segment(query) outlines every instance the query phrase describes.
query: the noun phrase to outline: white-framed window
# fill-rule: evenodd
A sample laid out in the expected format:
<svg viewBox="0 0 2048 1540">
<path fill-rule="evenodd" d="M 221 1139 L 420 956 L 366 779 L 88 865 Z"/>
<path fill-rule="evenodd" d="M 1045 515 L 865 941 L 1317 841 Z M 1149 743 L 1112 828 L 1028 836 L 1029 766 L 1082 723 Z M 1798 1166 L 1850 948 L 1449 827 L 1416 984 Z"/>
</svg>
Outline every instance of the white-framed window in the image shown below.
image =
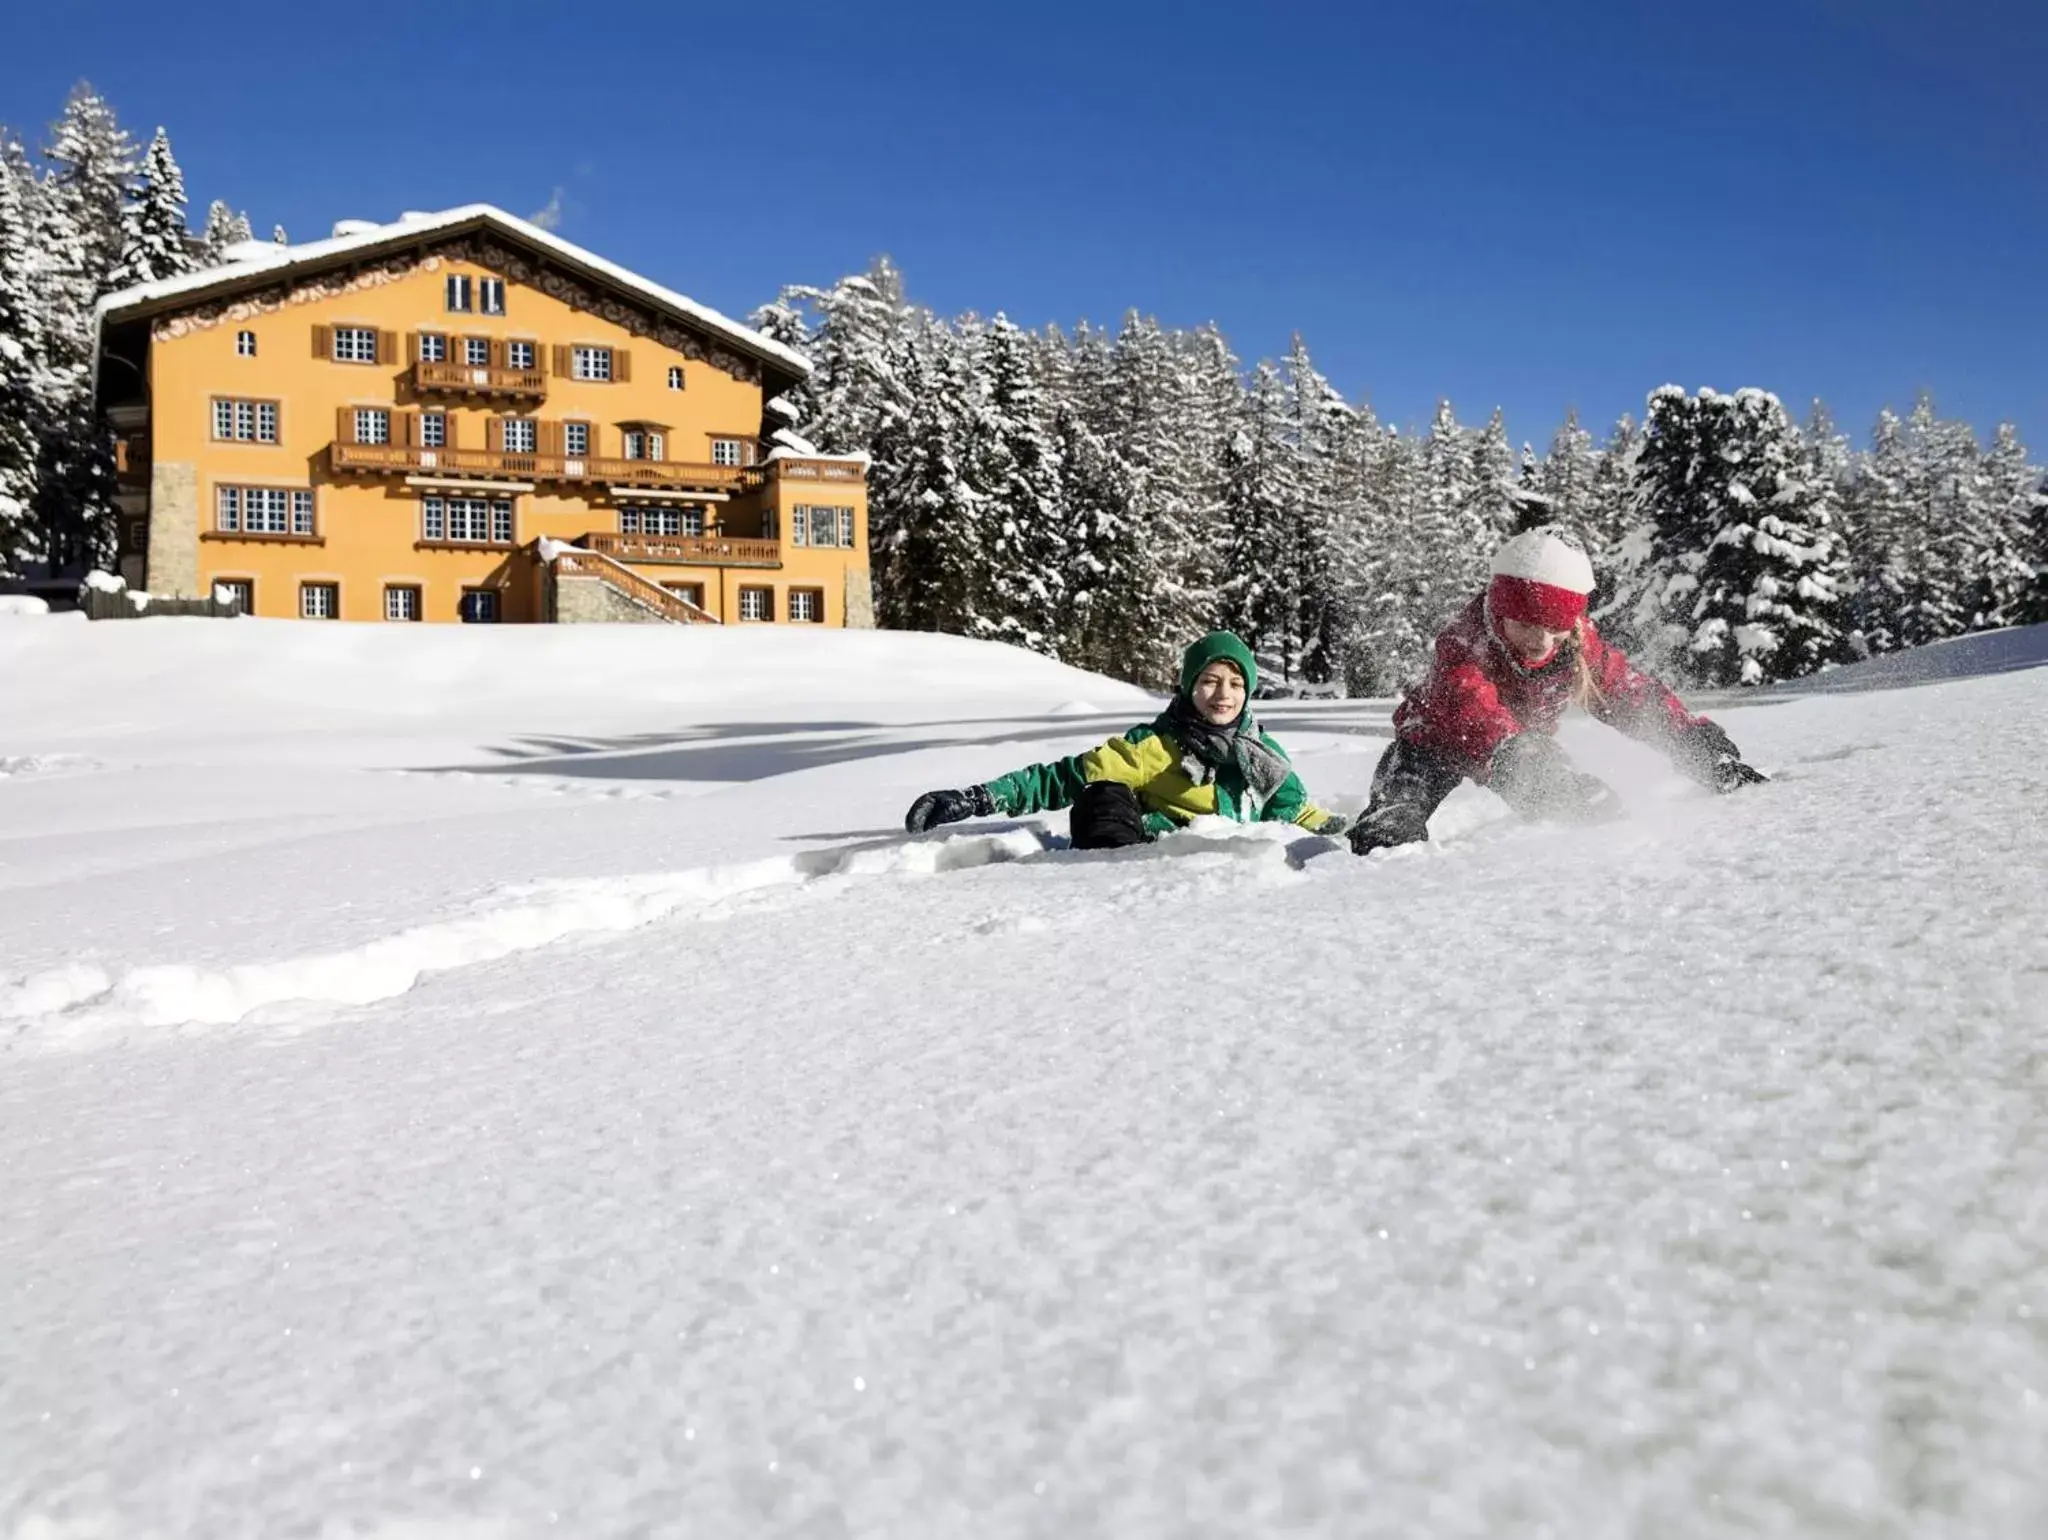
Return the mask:
<svg viewBox="0 0 2048 1540">
<path fill-rule="evenodd" d="M 440 412 L 425 412 L 419 416 L 419 434 L 421 447 L 436 449 L 445 448 L 447 441 L 447 414 Z"/>
<path fill-rule="evenodd" d="M 468 275 L 450 274 L 445 280 L 445 308 L 451 312 L 467 312 L 471 311 L 472 283 Z"/>
<path fill-rule="evenodd" d="M 387 585 L 384 591 L 384 612 L 386 621 L 399 622 L 416 622 L 422 619 L 421 591 L 418 587 L 407 585 Z"/>
<path fill-rule="evenodd" d="M 290 499 L 286 489 L 268 488 L 243 488 L 242 495 L 244 533 L 252 534 L 272 534 L 281 535 L 290 533 Z"/>
<path fill-rule="evenodd" d="M 678 598 L 702 610 L 704 602 L 704 584 L 696 582 L 668 582 L 661 585 Z"/>
<path fill-rule="evenodd" d="M 432 333 L 421 333 L 418 341 L 420 361 L 438 363 L 445 362 L 447 357 L 447 338 L 444 334 Z"/>
<path fill-rule="evenodd" d="M 514 369 L 531 370 L 536 368 L 537 345 L 530 341 L 513 340 L 506 343 L 507 359 L 507 366 Z"/>
<path fill-rule="evenodd" d="M 837 533 L 838 529 L 837 510 L 830 507 L 816 507 L 810 510 L 811 537 L 810 544 L 814 547 L 835 547 L 838 543 Z"/>
<path fill-rule="evenodd" d="M 312 537 L 315 533 L 314 506 L 314 494 L 309 490 L 294 490 L 290 493 L 292 530 L 293 535 Z"/>
<path fill-rule="evenodd" d="M 490 363 L 490 342 L 487 338 L 468 337 L 463 339 L 464 357 L 465 364 L 471 367 L 487 367 Z"/>
<path fill-rule="evenodd" d="M 629 429 L 624 432 L 624 457 L 629 460 L 661 461 L 665 458 L 665 437 L 660 431 Z"/>
<path fill-rule="evenodd" d="M 213 436 L 216 440 L 274 444 L 278 442 L 279 408 L 276 402 L 216 398 L 213 402 Z"/>
<path fill-rule="evenodd" d="M 765 587 L 742 587 L 739 591 L 739 617 L 743 621 L 769 622 L 773 620 L 773 590 Z"/>
<path fill-rule="evenodd" d="M 259 535 L 289 535 L 311 539 L 316 533 L 313 494 L 310 490 L 222 485 L 216 488 L 216 528 L 220 533 Z"/>
<path fill-rule="evenodd" d="M 788 619 L 793 623 L 823 623 L 823 591 L 812 589 L 792 589 L 788 593 Z"/>
<path fill-rule="evenodd" d="M 855 545 L 855 511 L 849 507 L 839 508 L 839 543 L 842 548 L 853 549 Z"/>
<path fill-rule="evenodd" d="M 681 390 L 685 388 L 684 369 L 680 366 L 670 366 L 667 372 L 668 388 L 672 390 Z"/>
<path fill-rule="evenodd" d="M 737 439 L 714 439 L 712 443 L 712 456 L 713 464 L 719 466 L 738 466 L 746 462 L 743 459 L 744 442 Z"/>
<path fill-rule="evenodd" d="M 236 332 L 236 351 L 238 357 L 257 357 L 257 342 L 253 331 L 244 329 Z"/>
<path fill-rule="evenodd" d="M 513 513 L 510 499 L 429 496 L 422 499 L 422 540 L 434 543 L 511 544 L 513 532 Z"/>
<path fill-rule="evenodd" d="M 663 537 L 702 536 L 704 528 L 704 517 L 702 509 L 685 507 L 658 507 L 630 508 L 620 509 L 619 524 L 621 533 Z"/>
<path fill-rule="evenodd" d="M 493 589 L 468 589 L 463 592 L 459 607 L 460 619 L 466 623 L 496 623 L 499 618 L 499 594 Z"/>
<path fill-rule="evenodd" d="M 338 327 L 333 330 L 333 356 L 336 361 L 370 364 L 376 364 L 378 355 L 376 332 L 371 328 Z"/>
<path fill-rule="evenodd" d="M 563 423 L 564 454 L 572 458 L 582 458 L 590 455 L 591 443 L 591 426 L 585 422 L 571 421 Z"/>
<path fill-rule="evenodd" d="M 479 308 L 482 314 L 505 315 L 505 286 L 503 280 L 495 277 L 484 277 L 479 280 Z"/>
<path fill-rule="evenodd" d="M 240 490 L 237 486 L 217 486 L 216 530 L 223 533 L 239 533 L 241 528 L 241 505 Z"/>
<path fill-rule="evenodd" d="M 302 619 L 327 620 L 337 619 L 339 614 L 338 585 L 332 583 L 306 582 L 301 584 L 301 598 L 300 613 Z"/>
<path fill-rule="evenodd" d="M 245 616 L 253 613 L 253 579 L 220 578 L 213 581 L 212 591 L 236 604 L 240 613 Z"/>
<path fill-rule="evenodd" d="M 390 412 L 385 409 L 358 408 L 354 412 L 355 442 L 360 445 L 388 445 L 390 441 Z"/>
<path fill-rule="evenodd" d="M 613 353 L 611 348 L 578 346 L 572 349 L 572 378 L 579 380 L 609 382 L 613 377 Z"/>
<path fill-rule="evenodd" d="M 534 453 L 537 443 L 536 423 L 530 419 L 508 419 L 503 420 L 501 428 L 501 444 L 504 451 L 510 453 Z"/>
</svg>

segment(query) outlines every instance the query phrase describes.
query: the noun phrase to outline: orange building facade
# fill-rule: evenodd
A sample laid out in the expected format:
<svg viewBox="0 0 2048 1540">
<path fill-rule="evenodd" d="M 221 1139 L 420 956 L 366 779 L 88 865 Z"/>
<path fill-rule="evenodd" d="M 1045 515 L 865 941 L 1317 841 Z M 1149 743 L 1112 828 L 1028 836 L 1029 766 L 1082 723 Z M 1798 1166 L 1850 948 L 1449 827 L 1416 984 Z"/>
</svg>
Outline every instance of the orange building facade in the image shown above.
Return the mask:
<svg viewBox="0 0 2048 1540">
<path fill-rule="evenodd" d="M 357 229 L 311 246 L 247 249 L 241 262 L 111 296 L 102 304 L 98 396 L 116 431 L 121 570 L 131 586 L 170 596 L 230 592 L 255 616 L 383 622 L 601 621 L 872 626 L 864 459 L 771 449 L 776 395 L 805 377 L 807 361 L 774 341 L 497 210 L 477 207 Z"/>
</svg>

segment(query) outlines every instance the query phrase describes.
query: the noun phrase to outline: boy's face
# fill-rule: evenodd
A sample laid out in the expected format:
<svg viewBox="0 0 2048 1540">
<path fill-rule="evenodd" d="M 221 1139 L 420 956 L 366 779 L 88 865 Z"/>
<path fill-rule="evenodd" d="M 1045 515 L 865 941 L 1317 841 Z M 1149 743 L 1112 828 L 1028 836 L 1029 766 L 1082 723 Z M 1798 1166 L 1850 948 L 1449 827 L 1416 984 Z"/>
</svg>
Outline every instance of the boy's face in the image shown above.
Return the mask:
<svg viewBox="0 0 2048 1540">
<path fill-rule="evenodd" d="M 1242 711 L 1245 698 L 1244 680 L 1234 665 L 1221 659 L 1208 663 L 1195 678 L 1191 693 L 1191 701 L 1197 713 L 1206 721 L 1216 726 L 1225 726 L 1235 721 Z"/>
</svg>

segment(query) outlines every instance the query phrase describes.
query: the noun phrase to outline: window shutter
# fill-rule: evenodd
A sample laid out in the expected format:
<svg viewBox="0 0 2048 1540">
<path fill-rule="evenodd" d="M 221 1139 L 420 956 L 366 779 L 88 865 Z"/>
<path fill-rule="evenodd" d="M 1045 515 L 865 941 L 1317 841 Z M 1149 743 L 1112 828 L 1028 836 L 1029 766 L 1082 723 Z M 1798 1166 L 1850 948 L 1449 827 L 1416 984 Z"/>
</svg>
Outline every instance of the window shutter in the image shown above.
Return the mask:
<svg viewBox="0 0 2048 1540">
<path fill-rule="evenodd" d="M 488 343 L 490 364 L 494 367 L 501 368 L 507 367 L 508 354 L 506 341 L 500 339 L 491 339 Z"/>
<path fill-rule="evenodd" d="M 493 417 L 486 420 L 487 449 L 493 452 L 503 452 L 503 429 L 504 419 L 500 417 Z"/>
<path fill-rule="evenodd" d="M 553 420 L 541 420 L 537 426 L 537 452 L 543 456 L 560 457 L 563 453 L 563 431 L 561 422 Z"/>
<path fill-rule="evenodd" d="M 313 356 L 320 360 L 332 360 L 333 354 L 332 327 L 317 324 L 312 327 L 312 340 Z"/>
<path fill-rule="evenodd" d="M 444 429 L 444 450 L 454 450 L 458 444 L 458 414 L 452 409 L 443 411 Z"/>
<path fill-rule="evenodd" d="M 337 408 L 335 443 L 347 445 L 354 443 L 354 412 L 352 408 L 344 406 Z"/>
<path fill-rule="evenodd" d="M 586 424 L 587 430 L 587 443 L 586 458 L 595 459 L 600 456 L 600 429 L 598 424 L 593 421 Z"/>
<path fill-rule="evenodd" d="M 613 359 L 613 379 L 619 383 L 631 383 L 630 351 L 625 349 L 615 349 Z"/>
<path fill-rule="evenodd" d="M 552 349 L 553 359 L 553 374 L 558 378 L 571 378 L 573 369 L 572 349 L 567 345 L 554 345 Z"/>
<path fill-rule="evenodd" d="M 421 357 L 421 351 L 419 343 L 419 334 L 415 332 L 407 332 L 405 336 L 405 353 L 400 362 L 407 363 L 418 361 Z"/>
<path fill-rule="evenodd" d="M 392 439 L 394 444 L 413 448 L 421 444 L 420 411 L 416 410 L 394 410 L 394 418 Z"/>
</svg>

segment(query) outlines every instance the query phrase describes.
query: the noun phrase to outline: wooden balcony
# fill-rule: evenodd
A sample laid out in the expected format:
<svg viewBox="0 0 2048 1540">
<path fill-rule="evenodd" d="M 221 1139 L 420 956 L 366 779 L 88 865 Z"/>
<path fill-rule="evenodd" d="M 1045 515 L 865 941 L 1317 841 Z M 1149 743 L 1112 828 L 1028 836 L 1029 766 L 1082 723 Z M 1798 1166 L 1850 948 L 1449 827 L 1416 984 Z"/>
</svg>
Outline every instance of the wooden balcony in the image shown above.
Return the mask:
<svg viewBox="0 0 2048 1540">
<path fill-rule="evenodd" d="M 621 563 L 636 563 L 763 568 L 778 568 L 783 564 L 778 540 L 733 538 L 712 535 L 663 537 L 600 532 L 584 535 L 579 545 Z"/>
<path fill-rule="evenodd" d="M 547 396 L 547 377 L 544 370 L 472 365 L 450 361 L 436 362 L 421 360 L 413 366 L 413 387 L 418 394 L 451 393 L 542 400 Z"/>
<path fill-rule="evenodd" d="M 768 461 L 763 468 L 773 477 L 784 480 L 831 481 L 861 483 L 865 478 L 867 466 L 857 461 L 809 459 L 785 457 Z"/>
<path fill-rule="evenodd" d="M 614 458 L 574 457 L 500 451 L 428 448 L 400 445 L 361 445 L 336 442 L 330 445 L 330 465 L 335 473 L 433 475 L 491 480 L 550 482 L 725 493 L 753 490 L 762 485 L 762 468 Z"/>
</svg>

